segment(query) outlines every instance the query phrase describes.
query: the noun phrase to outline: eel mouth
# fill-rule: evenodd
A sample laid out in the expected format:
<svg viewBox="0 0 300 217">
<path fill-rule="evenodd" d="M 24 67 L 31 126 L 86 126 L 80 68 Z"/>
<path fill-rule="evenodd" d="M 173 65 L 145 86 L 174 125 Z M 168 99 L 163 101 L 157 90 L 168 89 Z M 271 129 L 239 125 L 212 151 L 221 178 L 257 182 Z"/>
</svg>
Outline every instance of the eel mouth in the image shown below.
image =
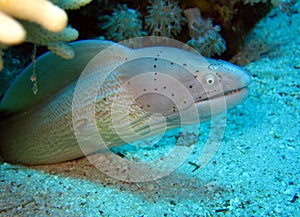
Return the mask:
<svg viewBox="0 0 300 217">
<path fill-rule="evenodd" d="M 216 98 L 223 97 L 227 98 L 228 97 L 239 96 L 240 94 L 246 92 L 244 91 L 248 92 L 248 87 L 243 87 L 241 88 L 240 88 L 232 90 L 224 91 L 226 92 L 213 96 L 209 97 L 208 99 L 212 100 Z"/>
<path fill-rule="evenodd" d="M 249 90 L 247 86 L 239 88 L 233 90 L 229 90 L 222 93 L 207 97 L 208 98 L 203 98 L 199 100 L 196 100 L 196 106 L 198 107 L 205 103 L 212 103 L 217 102 L 221 103 L 222 101 L 226 103 L 227 107 L 232 107 L 243 102 L 247 97 L 249 93 Z"/>
</svg>

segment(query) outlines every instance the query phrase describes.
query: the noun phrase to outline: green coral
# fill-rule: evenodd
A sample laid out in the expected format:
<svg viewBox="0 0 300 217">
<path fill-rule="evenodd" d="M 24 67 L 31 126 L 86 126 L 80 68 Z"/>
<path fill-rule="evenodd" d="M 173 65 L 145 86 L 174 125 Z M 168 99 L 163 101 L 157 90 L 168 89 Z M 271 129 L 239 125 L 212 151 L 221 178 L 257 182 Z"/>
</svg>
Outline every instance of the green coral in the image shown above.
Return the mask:
<svg viewBox="0 0 300 217">
<path fill-rule="evenodd" d="M 3 67 L 2 57 L 4 53 L 3 49 L 9 46 L 22 43 L 23 42 L 30 42 L 48 46 L 49 49 L 61 57 L 69 59 L 74 57 L 74 53 L 71 47 L 68 47 L 67 42 L 77 39 L 79 33 L 74 29 L 67 27 L 67 22 L 68 18 L 66 12 L 62 9 L 77 9 L 91 2 L 93 0 L 34 0 L 28 1 L 14 0 L 8 0 L 6 1 L 0 1 L 0 14 L 1 18 L 0 41 L 0 72 Z"/>
<path fill-rule="evenodd" d="M 243 0 L 244 4 L 247 4 L 254 5 L 254 4 L 262 2 L 263 3 L 265 3 L 269 0 Z"/>
<path fill-rule="evenodd" d="M 93 0 L 49 0 L 52 2 L 62 8 L 68 10 L 72 10 L 79 9 L 79 8 L 88 4 Z"/>
<path fill-rule="evenodd" d="M 158 36 L 171 37 L 175 36 L 179 33 L 181 32 L 181 25 L 183 25 L 186 21 L 186 20 L 182 15 L 182 10 L 178 5 L 176 2 L 172 2 L 168 0 L 151 0 L 149 1 L 150 5 L 147 7 L 149 15 L 145 18 L 146 28 L 151 32 L 149 33 L 153 36 Z"/>
<path fill-rule="evenodd" d="M 146 32 L 142 30 L 142 21 L 140 20 L 141 14 L 137 11 L 133 9 L 127 8 L 129 7 L 125 4 L 126 5 L 118 5 L 111 16 L 107 16 L 103 17 L 108 20 L 107 21 L 102 28 L 102 29 L 107 30 L 105 35 L 109 39 L 115 41 L 120 41 L 125 40 L 131 38 L 138 37 L 146 35 Z"/>
<path fill-rule="evenodd" d="M 189 32 L 191 39 L 186 43 L 191 46 L 195 49 L 201 54 L 207 57 L 210 57 L 216 54 L 219 55 L 226 50 L 226 42 L 219 33 L 222 28 L 218 25 L 214 26 L 211 19 L 206 19 L 202 18 L 199 8 L 194 8 L 185 10 L 185 14 L 188 19 L 189 27 Z"/>
</svg>

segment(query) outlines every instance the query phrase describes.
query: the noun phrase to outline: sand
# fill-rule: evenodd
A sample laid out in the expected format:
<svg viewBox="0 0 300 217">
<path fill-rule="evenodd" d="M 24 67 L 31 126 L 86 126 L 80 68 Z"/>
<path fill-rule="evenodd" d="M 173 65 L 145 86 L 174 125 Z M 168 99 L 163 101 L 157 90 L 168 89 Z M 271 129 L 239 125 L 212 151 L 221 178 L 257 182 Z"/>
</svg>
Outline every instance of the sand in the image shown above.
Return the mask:
<svg viewBox="0 0 300 217">
<path fill-rule="evenodd" d="M 297 11 L 289 16 L 274 8 L 269 15 L 258 23 L 251 36 L 244 52 L 248 52 L 249 56 L 256 56 L 245 67 L 253 76 L 253 80 L 250 86 L 250 96 L 244 103 L 227 112 L 226 128 L 223 139 L 218 151 L 212 160 L 204 167 L 198 168 L 197 164 L 210 129 L 210 123 L 201 124 L 201 135 L 191 156 L 175 171 L 168 176 L 151 182 L 133 183 L 113 179 L 101 173 L 90 164 L 86 159 L 82 159 L 58 165 L 28 168 L 9 164 L 4 162 L 0 163 L 0 216 L 163 216 L 300 216 L 300 154 L 300 14 L 300 4 L 297 3 Z M 158 158 L 165 153 L 174 143 L 178 130 L 167 134 L 159 147 L 126 150 L 122 148 L 114 150 L 129 159 L 139 161 Z M 185 134 L 187 143 L 195 141 L 193 132 Z M 257 52 L 253 51 L 252 46 L 257 46 Z"/>
</svg>

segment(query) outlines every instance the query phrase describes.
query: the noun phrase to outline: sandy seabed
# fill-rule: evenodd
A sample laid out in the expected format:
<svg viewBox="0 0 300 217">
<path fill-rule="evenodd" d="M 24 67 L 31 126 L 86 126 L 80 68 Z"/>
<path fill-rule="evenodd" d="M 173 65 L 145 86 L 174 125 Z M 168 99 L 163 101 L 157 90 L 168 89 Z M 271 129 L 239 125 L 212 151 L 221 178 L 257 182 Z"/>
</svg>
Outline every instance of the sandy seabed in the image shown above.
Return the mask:
<svg viewBox="0 0 300 217">
<path fill-rule="evenodd" d="M 113 179 L 97 171 L 86 159 L 82 159 L 58 165 L 28 168 L 8 164 L 4 162 L 0 164 L 0 216 L 146 216 L 300 216 L 300 70 L 300 4 L 298 3 L 296 12 L 289 16 L 274 8 L 270 14 L 257 25 L 248 41 L 248 48 L 259 43 L 257 52 L 259 58 L 249 63 L 245 67 L 253 76 L 253 80 L 250 86 L 251 93 L 248 99 L 241 105 L 228 111 L 226 128 L 223 140 L 216 155 L 210 163 L 203 168 L 197 168 L 198 158 L 210 127 L 209 123 L 203 124 L 200 128 L 204 131 L 199 138 L 195 150 L 187 161 L 177 170 L 164 178 L 155 181 L 140 183 L 131 183 Z M 160 147 L 149 150 L 145 149 L 127 151 L 121 148 L 118 152 L 131 159 L 155 158 L 167 150 L 178 132 L 174 131 L 168 134 Z"/>
</svg>

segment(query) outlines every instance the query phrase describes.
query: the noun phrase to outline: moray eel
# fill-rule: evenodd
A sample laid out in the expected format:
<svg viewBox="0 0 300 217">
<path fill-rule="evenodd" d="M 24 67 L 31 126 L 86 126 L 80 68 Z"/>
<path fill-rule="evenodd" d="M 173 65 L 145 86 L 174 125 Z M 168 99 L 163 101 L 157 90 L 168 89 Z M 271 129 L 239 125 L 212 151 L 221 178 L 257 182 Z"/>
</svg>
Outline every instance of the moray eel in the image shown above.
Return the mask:
<svg viewBox="0 0 300 217">
<path fill-rule="evenodd" d="M 75 113 L 76 121 L 72 121 L 72 102 L 74 106 L 74 93 L 79 77 L 85 69 L 89 72 L 82 79 L 87 88 L 79 92 L 79 99 L 88 104 L 91 100 L 95 102 L 95 120 L 104 141 L 111 147 L 117 146 L 161 132 L 161 121 L 156 121 L 149 129 L 148 122 L 157 113 L 164 117 L 168 129 L 180 127 L 180 114 L 185 114 L 187 118 L 186 124 L 193 124 L 207 120 L 221 112 L 243 102 L 249 93 L 247 87 L 251 79 L 249 73 L 237 66 L 221 60 L 206 59 L 195 53 L 172 47 L 152 47 L 133 49 L 119 45 L 117 52 L 113 52 L 103 61 L 97 61 L 98 53 L 114 44 L 108 41 L 82 40 L 71 44 L 77 55 L 71 60 L 64 60 L 51 53 L 47 53 L 37 59 L 36 66 L 39 90 L 37 95 L 33 95 L 31 77 L 34 65 L 30 64 L 13 83 L 6 93 L 0 104 L 0 112 L 6 114 L 6 119 L 1 121 L 1 139 L 0 150 L 2 156 L 7 162 L 25 164 L 46 164 L 62 162 L 78 158 L 84 155 L 77 142 L 74 130 L 79 130 L 87 127 L 88 118 L 84 117 L 85 105 Z M 121 63 L 104 81 L 96 97 L 91 97 L 87 92 L 97 87 L 91 85 L 101 80 L 106 69 L 117 62 Z M 191 107 L 195 107 L 199 118 L 194 121 L 194 117 L 189 117 Z M 134 82 L 134 78 L 145 73 L 144 82 Z M 175 78 L 165 82 L 157 72 Z M 125 120 L 129 122 L 132 129 L 128 130 L 128 125 L 122 125 Z M 118 133 L 122 131 L 122 135 L 127 135 L 127 139 L 121 139 Z M 129 61 L 128 54 L 137 58 Z M 222 99 L 225 100 L 226 105 L 221 107 Z M 161 57 L 169 57 L 174 61 L 166 60 Z M 117 112 L 112 112 L 112 107 L 116 108 Z M 113 130 L 117 123 L 118 131 Z M 183 93 L 188 90 L 189 97 Z M 89 152 L 96 151 L 96 147 Z M 161 94 L 155 94 L 158 90 Z M 214 109 L 210 109 L 213 103 Z M 113 123 L 112 119 L 117 120 Z"/>
</svg>

